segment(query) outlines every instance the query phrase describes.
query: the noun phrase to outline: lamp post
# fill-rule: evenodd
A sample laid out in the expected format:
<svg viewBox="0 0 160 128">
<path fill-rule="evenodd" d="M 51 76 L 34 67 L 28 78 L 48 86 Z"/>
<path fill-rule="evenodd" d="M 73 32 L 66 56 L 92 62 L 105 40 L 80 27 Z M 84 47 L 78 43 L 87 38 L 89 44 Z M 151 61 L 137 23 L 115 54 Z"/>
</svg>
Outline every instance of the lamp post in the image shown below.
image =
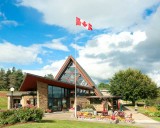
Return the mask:
<svg viewBox="0 0 160 128">
<path fill-rule="evenodd" d="M 11 87 L 10 89 L 11 95 L 11 108 L 13 108 L 13 93 L 15 89 L 13 88 L 15 87 Z"/>
</svg>

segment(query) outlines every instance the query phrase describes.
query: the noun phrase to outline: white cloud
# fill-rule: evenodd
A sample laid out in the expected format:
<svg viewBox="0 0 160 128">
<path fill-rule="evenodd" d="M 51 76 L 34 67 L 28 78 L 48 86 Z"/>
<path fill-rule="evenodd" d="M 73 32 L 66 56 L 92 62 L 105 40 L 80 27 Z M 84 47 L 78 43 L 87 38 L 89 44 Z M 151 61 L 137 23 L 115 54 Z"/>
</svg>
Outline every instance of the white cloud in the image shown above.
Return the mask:
<svg viewBox="0 0 160 128">
<path fill-rule="evenodd" d="M 35 70 L 23 70 L 23 72 L 30 73 L 42 76 L 45 76 L 47 74 L 53 74 L 54 78 L 62 66 L 64 64 L 65 60 L 58 60 L 56 61 L 52 61 L 54 62 L 50 65 L 47 65 L 42 68 L 43 69 Z"/>
<path fill-rule="evenodd" d="M 135 0 L 133 1 L 127 0 L 123 0 L 123 2 L 115 0 L 110 1 L 102 0 L 88 0 L 86 3 L 86 0 L 77 1 L 73 0 L 66 1 L 66 0 L 36 0 L 21 0 L 23 1 L 19 4 L 22 6 L 31 7 L 39 11 L 39 12 L 43 14 L 43 21 L 48 24 L 53 25 L 57 25 L 71 30 L 75 29 L 75 17 L 77 16 L 81 18 L 86 20 L 88 22 L 92 23 L 93 27 L 93 28 L 98 29 L 111 28 L 121 30 L 135 24 L 139 23 L 143 23 L 143 17 L 145 9 L 150 7 L 159 2 L 159 0 L 143 0 L 139 1 Z"/>
<path fill-rule="evenodd" d="M 83 49 L 83 47 L 78 45 L 74 43 L 72 43 L 71 46 L 72 47 L 77 50 Z"/>
<path fill-rule="evenodd" d="M 82 56 L 86 56 L 90 55 L 97 56 L 101 54 L 107 54 L 113 51 L 127 52 L 130 51 L 132 52 L 135 46 L 137 46 L 142 41 L 146 40 L 146 36 L 145 32 L 137 31 L 133 33 L 133 34 L 129 32 L 122 32 L 118 34 L 107 34 L 99 35 L 93 38 L 93 40 L 88 41 L 88 42 L 85 47 L 85 48 L 79 51 L 81 57 Z"/>
<path fill-rule="evenodd" d="M 125 69 L 129 67 L 134 68 L 141 70 L 152 78 L 160 85 L 160 81 L 158 78 L 160 73 L 154 71 L 159 71 L 160 65 L 160 37 L 159 39 L 160 31 L 160 6 L 152 15 L 148 15 L 146 19 L 144 16 L 145 10 L 152 7 L 160 1 L 158 0 L 136 0 L 132 1 L 128 0 L 124 0 L 123 2 L 115 0 L 110 1 L 104 0 L 88 0 L 86 3 L 86 0 L 77 1 L 73 0 L 66 1 L 62 0 L 23 0 L 19 5 L 33 8 L 43 14 L 43 20 L 46 24 L 59 26 L 65 28 L 69 30 L 80 30 L 81 28 L 75 26 L 75 17 L 77 16 L 89 22 L 93 25 L 93 29 L 103 29 L 110 28 L 112 33 L 101 34 L 97 35 L 88 41 L 84 46 L 76 46 L 78 51 L 77 52 L 78 56 L 77 60 L 87 72 L 97 83 L 112 77 L 114 73 L 122 69 Z M 53 41 L 48 44 L 45 44 L 46 47 L 57 48 L 68 52 L 68 48 L 59 41 L 59 43 Z M 52 64 L 47 66 L 40 71 L 46 71 L 52 73 L 57 70 L 59 66 L 58 63 L 62 63 L 63 60 L 57 61 Z M 74 40 L 77 44 L 81 44 L 78 41 L 80 37 Z M 72 43 L 71 45 L 74 49 L 76 45 Z M 120 33 L 114 33 L 114 30 L 118 31 Z"/>
<path fill-rule="evenodd" d="M 3 25 L 11 26 L 11 25 L 16 27 L 17 25 L 18 27 L 18 22 L 17 22 L 13 20 L 8 20 L 4 13 L 0 12 L 0 27 L 5 26 Z"/>
<path fill-rule="evenodd" d="M 148 73 L 148 76 L 153 79 L 155 83 L 157 83 L 160 88 L 160 70 L 156 70 L 158 71 L 155 71 Z"/>
<path fill-rule="evenodd" d="M 30 64 L 35 62 L 42 63 L 42 58 L 39 57 L 40 54 L 46 54 L 50 51 L 48 51 L 47 52 L 42 48 L 47 47 L 49 49 L 56 50 L 67 51 L 68 53 L 69 49 L 68 50 L 67 46 L 66 46 L 61 43 L 62 38 L 58 39 L 54 39 L 49 42 L 41 44 L 34 44 L 28 47 L 25 47 L 21 45 L 15 45 L 11 43 L 6 41 L 0 42 L 0 62 L 7 63 L 25 64 Z"/>
<path fill-rule="evenodd" d="M 129 52 L 134 52 L 136 46 L 140 43 L 146 39 L 146 37 L 145 32 L 137 31 L 133 33 L 133 34 L 129 32 L 122 32 L 118 34 L 105 34 L 97 36 L 88 42 L 84 48 L 83 49 L 79 49 L 79 56 L 78 60 L 84 68 L 90 75 L 92 77 L 98 80 L 105 80 L 112 77 L 113 74 L 117 71 L 124 68 L 123 65 L 120 64 L 115 66 L 110 64 L 113 63 L 115 54 L 113 53 L 117 53 L 120 52 L 126 54 Z"/>
<path fill-rule="evenodd" d="M 67 48 L 68 47 L 62 44 L 64 43 L 60 42 L 64 39 L 62 38 L 58 38 L 60 39 L 52 39 L 51 41 L 44 44 L 41 46 L 46 47 L 52 49 L 60 50 L 65 51 L 69 51 L 69 49 Z"/>
<path fill-rule="evenodd" d="M 9 25 L 18 26 L 18 23 L 16 21 L 12 20 L 4 20 L 0 22 L 1 25 Z"/>
<path fill-rule="evenodd" d="M 127 48 L 130 47 L 132 47 L 129 52 L 135 51 L 134 50 L 134 48 L 142 42 L 140 41 L 144 41 L 146 38 L 145 32 L 137 31 L 133 33 L 128 32 L 124 32 L 117 34 L 112 34 L 114 35 L 109 34 L 105 34 L 94 37 L 93 40 L 89 40 L 85 46 L 85 47 L 78 46 L 77 44 L 72 44 L 70 45 L 74 48 L 77 47 L 77 54 L 79 54 L 79 57 L 75 59 L 79 62 L 79 63 L 87 72 L 96 83 L 98 83 L 112 77 L 113 74 L 117 71 L 124 68 L 124 66 L 122 65 L 112 65 L 110 64 L 114 61 L 112 55 L 109 55 L 113 52 L 117 52 L 118 51 L 126 53 L 128 52 Z M 58 60 L 60 61 L 55 61 L 50 65 L 48 65 L 37 71 L 38 70 L 26 71 L 28 72 L 43 76 L 46 74 L 52 73 L 55 76 L 64 62 L 66 60 Z M 122 50 L 120 49 L 124 47 L 125 46 L 126 47 Z M 141 35 L 142 36 L 137 36 L 137 34 Z M 139 37 L 138 39 L 136 38 Z"/>
<path fill-rule="evenodd" d="M 38 57 L 39 51 L 39 47 L 35 46 L 25 47 L 19 45 L 19 46 L 14 45 L 6 41 L 2 42 L 4 43 L 0 43 L 0 61 L 4 63 L 12 63 L 27 64 L 35 62 L 41 63 L 42 62 L 41 58 Z"/>
</svg>

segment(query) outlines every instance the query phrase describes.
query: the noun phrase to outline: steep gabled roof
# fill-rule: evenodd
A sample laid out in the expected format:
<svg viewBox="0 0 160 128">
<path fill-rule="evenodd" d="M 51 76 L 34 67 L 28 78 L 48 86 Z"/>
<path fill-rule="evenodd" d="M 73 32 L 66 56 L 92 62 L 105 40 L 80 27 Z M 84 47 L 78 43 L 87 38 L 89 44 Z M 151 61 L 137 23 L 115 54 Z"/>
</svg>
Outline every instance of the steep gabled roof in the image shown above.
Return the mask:
<svg viewBox="0 0 160 128">
<path fill-rule="evenodd" d="M 23 81 L 19 90 L 20 91 L 36 91 L 37 89 L 37 82 L 40 82 L 45 83 L 49 85 L 61 87 L 66 88 L 73 89 L 74 91 L 74 84 L 62 82 L 63 81 L 59 81 L 52 79 L 43 77 L 36 75 L 32 75 L 34 74 L 27 73 Z M 91 87 L 77 86 L 77 88 L 87 90 L 93 90 Z"/>
<path fill-rule="evenodd" d="M 69 56 L 59 71 L 55 78 L 58 81 L 64 81 L 62 82 L 70 83 L 74 84 L 75 82 L 75 73 L 76 75 L 76 85 L 88 87 L 92 87 L 93 88 L 95 93 L 97 96 L 101 96 L 102 95 L 100 91 L 98 89 L 95 84 L 86 72 L 79 64 L 72 56 Z M 76 68 L 76 72 L 75 70 Z"/>
</svg>

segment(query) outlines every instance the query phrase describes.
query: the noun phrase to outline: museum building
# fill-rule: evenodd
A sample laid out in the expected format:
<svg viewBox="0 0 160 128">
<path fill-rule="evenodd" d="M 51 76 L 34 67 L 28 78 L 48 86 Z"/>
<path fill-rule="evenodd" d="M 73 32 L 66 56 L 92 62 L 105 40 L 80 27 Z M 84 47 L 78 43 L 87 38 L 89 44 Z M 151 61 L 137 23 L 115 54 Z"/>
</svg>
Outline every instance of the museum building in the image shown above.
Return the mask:
<svg viewBox="0 0 160 128">
<path fill-rule="evenodd" d="M 101 102 L 106 101 L 108 101 L 105 103 L 109 103 L 107 107 L 107 110 L 110 103 L 111 103 L 110 107 L 112 106 L 116 108 L 118 103 L 118 99 L 121 97 L 115 96 L 104 96 L 100 91 L 92 80 L 86 72 L 72 56 L 69 56 L 57 74 L 54 79 L 44 77 L 32 74 L 26 73 L 25 77 L 22 83 L 18 92 L 8 93 L 8 109 L 13 108 L 16 103 L 20 103 L 23 106 L 25 106 L 29 103 L 26 101 L 30 101 L 31 104 L 40 108 L 45 109 L 43 110 L 49 109 L 53 111 L 61 111 L 64 109 L 69 110 L 67 109 L 74 108 L 75 102 L 75 93 L 77 99 L 75 103 L 81 107 L 83 107 L 87 104 L 94 104 L 94 107 L 98 110 L 102 110 L 102 106 Z M 94 102 L 98 100 L 99 102 L 96 106 Z M 75 92 L 76 89 L 76 94 Z"/>
</svg>

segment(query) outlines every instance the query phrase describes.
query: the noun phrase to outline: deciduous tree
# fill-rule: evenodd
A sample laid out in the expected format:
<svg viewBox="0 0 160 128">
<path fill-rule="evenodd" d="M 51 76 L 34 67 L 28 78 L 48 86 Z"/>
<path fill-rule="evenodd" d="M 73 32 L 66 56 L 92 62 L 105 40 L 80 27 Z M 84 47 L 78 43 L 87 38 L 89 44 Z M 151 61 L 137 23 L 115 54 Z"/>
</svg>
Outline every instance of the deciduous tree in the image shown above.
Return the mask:
<svg viewBox="0 0 160 128">
<path fill-rule="evenodd" d="M 108 84 L 102 83 L 101 82 L 98 86 L 99 89 L 103 89 L 110 90 L 110 85 Z"/>
<path fill-rule="evenodd" d="M 150 98 L 156 98 L 158 92 L 156 83 L 151 80 L 147 75 L 141 73 L 141 71 L 128 68 L 130 69 L 120 71 L 113 76 L 110 80 L 110 90 L 113 95 L 121 95 L 124 100 L 128 100 L 132 101 L 133 106 L 134 105 L 136 101 L 136 100 Z"/>
</svg>

